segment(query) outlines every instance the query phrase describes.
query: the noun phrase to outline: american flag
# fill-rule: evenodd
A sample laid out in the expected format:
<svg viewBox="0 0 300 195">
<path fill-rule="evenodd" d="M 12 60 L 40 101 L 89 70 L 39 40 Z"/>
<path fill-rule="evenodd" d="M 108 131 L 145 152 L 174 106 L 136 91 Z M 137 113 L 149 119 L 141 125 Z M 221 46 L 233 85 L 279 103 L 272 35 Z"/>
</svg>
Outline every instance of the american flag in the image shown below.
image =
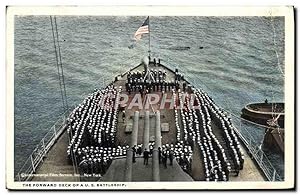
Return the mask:
<svg viewBox="0 0 300 195">
<path fill-rule="evenodd" d="M 139 26 L 139 29 L 135 32 L 134 37 L 136 40 L 140 40 L 142 36 L 142 34 L 148 34 L 149 32 L 149 15 L 146 20 L 144 22 L 140 28 Z"/>
</svg>

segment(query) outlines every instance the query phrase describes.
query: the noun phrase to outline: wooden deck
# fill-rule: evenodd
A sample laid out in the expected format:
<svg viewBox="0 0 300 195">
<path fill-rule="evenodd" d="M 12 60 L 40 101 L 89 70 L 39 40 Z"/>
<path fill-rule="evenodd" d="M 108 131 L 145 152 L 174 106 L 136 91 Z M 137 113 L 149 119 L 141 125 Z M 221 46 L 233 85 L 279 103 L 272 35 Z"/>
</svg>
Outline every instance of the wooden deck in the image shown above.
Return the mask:
<svg viewBox="0 0 300 195">
<path fill-rule="evenodd" d="M 66 152 L 68 144 L 68 140 L 67 133 L 66 130 L 58 139 L 56 144 L 52 147 L 47 155 L 44 159 L 44 160 L 38 168 L 36 174 L 32 181 L 80 181 L 79 175 L 76 175 L 74 171 L 75 171 L 73 167 L 71 162 L 70 162 Z M 42 176 L 37 176 L 40 175 Z"/>
</svg>

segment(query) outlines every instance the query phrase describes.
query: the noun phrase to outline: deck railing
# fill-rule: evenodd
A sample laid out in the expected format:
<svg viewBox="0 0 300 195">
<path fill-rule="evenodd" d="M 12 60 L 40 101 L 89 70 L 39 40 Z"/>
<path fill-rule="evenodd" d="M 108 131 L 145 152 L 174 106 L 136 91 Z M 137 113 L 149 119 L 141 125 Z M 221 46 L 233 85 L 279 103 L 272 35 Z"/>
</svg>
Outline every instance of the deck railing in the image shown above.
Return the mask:
<svg viewBox="0 0 300 195">
<path fill-rule="evenodd" d="M 251 158 L 255 159 L 256 162 L 268 180 L 269 181 L 282 181 L 283 178 L 282 178 L 269 160 L 265 153 L 261 148 L 261 143 L 258 142 L 253 136 L 253 124 L 249 121 L 243 119 L 237 116 L 233 115 L 231 115 L 231 119 L 233 120 L 234 126 L 237 126 L 238 128 L 234 127 L 235 131 L 239 136 L 243 143 L 247 148 L 251 156 Z M 265 132 L 265 130 L 266 126 L 260 125 L 255 125 L 255 130 L 259 129 L 261 132 Z M 251 127 L 252 124 L 252 129 Z"/>
<path fill-rule="evenodd" d="M 39 165 L 43 160 L 46 156 L 48 152 L 63 132 L 65 128 L 66 122 L 66 120 L 70 111 L 73 107 L 70 107 L 65 113 L 61 115 L 59 119 L 56 122 L 50 129 L 35 148 L 28 158 L 27 159 L 17 174 L 15 178 L 15 181 L 27 181 L 31 180 Z"/>
</svg>

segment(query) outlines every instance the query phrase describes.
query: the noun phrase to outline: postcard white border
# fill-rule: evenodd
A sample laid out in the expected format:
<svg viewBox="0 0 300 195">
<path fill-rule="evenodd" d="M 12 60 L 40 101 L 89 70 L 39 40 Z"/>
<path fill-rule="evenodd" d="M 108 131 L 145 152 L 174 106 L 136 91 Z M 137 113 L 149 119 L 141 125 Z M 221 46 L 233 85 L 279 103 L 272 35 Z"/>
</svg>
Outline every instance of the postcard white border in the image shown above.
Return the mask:
<svg viewBox="0 0 300 195">
<path fill-rule="evenodd" d="M 6 23 L 7 27 L 6 32 L 6 76 L 7 81 L 6 92 L 6 136 L 6 187 L 9 189 L 29 189 L 31 190 L 44 189 L 48 190 L 53 189 L 81 189 L 99 189 L 119 190 L 122 189 L 282 189 L 293 188 L 295 184 L 294 178 L 295 174 L 295 158 L 294 154 L 295 148 L 294 120 L 295 102 L 294 97 L 295 93 L 294 62 L 295 51 L 294 46 L 294 10 L 292 6 L 254 7 L 255 6 L 239 7 L 202 7 L 180 6 L 95 6 L 91 7 L 87 6 L 56 6 L 46 7 L 40 6 L 32 7 L 12 6 L 7 8 Z M 124 15 L 131 16 L 135 15 L 156 16 L 285 16 L 285 115 L 285 182 L 188 182 L 106 182 L 94 183 L 95 185 L 100 183 L 109 185 L 112 184 L 123 184 L 126 186 L 118 187 L 113 187 L 109 186 L 98 188 L 100 187 L 59 187 L 59 184 L 79 184 L 75 182 L 15 182 L 14 178 L 14 85 L 14 15 L 78 15 L 101 16 L 111 15 L 120 16 Z M 35 183 L 50 183 L 58 185 L 54 188 L 44 187 L 29 187 L 25 184 L 33 184 Z M 91 185 L 92 183 L 79 182 L 82 184 L 87 184 Z"/>
</svg>

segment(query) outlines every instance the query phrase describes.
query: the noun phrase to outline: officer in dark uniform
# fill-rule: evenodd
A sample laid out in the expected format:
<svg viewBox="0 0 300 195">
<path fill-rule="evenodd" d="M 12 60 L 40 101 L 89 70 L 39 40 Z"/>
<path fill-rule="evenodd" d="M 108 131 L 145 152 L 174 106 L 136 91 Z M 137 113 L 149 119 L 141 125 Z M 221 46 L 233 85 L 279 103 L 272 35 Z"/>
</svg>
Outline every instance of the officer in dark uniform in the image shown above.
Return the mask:
<svg viewBox="0 0 300 195">
<path fill-rule="evenodd" d="M 144 152 L 143 151 L 144 165 L 148 165 L 149 153 L 147 150 L 146 148 Z"/>
<path fill-rule="evenodd" d="M 88 161 L 88 173 L 91 174 L 93 169 L 93 163 L 91 158 L 89 158 Z"/>
<path fill-rule="evenodd" d="M 141 87 L 142 91 L 144 91 L 145 87 L 145 81 L 143 81 Z"/>
<path fill-rule="evenodd" d="M 179 84 L 177 80 L 175 83 L 176 92 L 177 90 L 178 92 L 179 86 Z"/>
<path fill-rule="evenodd" d="M 186 89 L 186 82 L 183 82 L 183 91 L 187 90 Z"/>
<path fill-rule="evenodd" d="M 129 72 L 127 76 L 127 80 L 129 84 L 130 81 L 131 75 L 131 72 Z"/>
<path fill-rule="evenodd" d="M 102 176 L 105 172 L 104 160 L 103 155 L 100 161 L 100 173 Z"/>
<path fill-rule="evenodd" d="M 184 162 L 182 156 L 180 156 L 179 161 L 178 165 L 179 164 L 182 168 L 184 164 Z"/>
<path fill-rule="evenodd" d="M 162 155 L 162 162 L 165 168 L 167 168 L 167 156 L 166 152 L 163 152 Z"/>
<path fill-rule="evenodd" d="M 137 149 L 136 150 L 136 146 L 135 144 L 133 148 L 132 146 L 133 158 L 133 163 L 137 162 L 136 161 L 135 157 Z"/>
<path fill-rule="evenodd" d="M 137 154 L 140 155 L 142 154 L 142 149 L 141 145 L 139 145 L 137 150 Z"/>
<path fill-rule="evenodd" d="M 153 153 L 153 147 L 150 143 L 149 149 L 150 151 L 150 155 L 154 154 Z"/>
<path fill-rule="evenodd" d="M 170 150 L 169 155 L 170 164 L 172 167 L 173 163 L 174 155 L 172 150 Z"/>
<path fill-rule="evenodd" d="M 162 158 L 162 152 L 160 147 L 158 147 L 158 151 L 159 159 L 159 164 L 161 164 Z"/>
</svg>

